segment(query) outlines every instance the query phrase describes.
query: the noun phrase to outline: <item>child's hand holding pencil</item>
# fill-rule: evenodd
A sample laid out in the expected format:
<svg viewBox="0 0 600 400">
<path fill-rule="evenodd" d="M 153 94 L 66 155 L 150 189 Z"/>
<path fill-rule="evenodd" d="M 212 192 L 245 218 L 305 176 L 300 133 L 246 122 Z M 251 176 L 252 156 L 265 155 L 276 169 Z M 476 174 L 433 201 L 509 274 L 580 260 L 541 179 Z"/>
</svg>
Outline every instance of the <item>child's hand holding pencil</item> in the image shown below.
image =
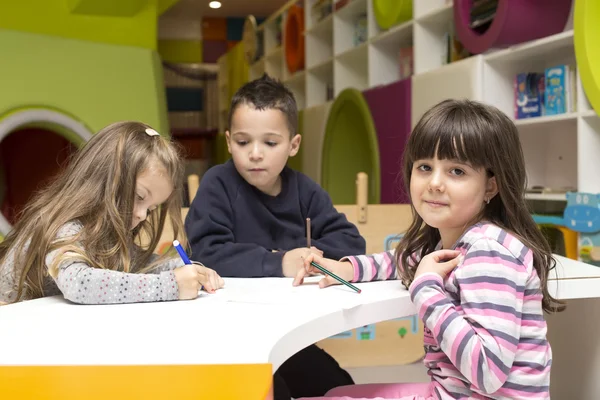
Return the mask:
<svg viewBox="0 0 600 400">
<path fill-rule="evenodd" d="M 304 268 L 299 270 L 293 282 L 294 287 L 303 284 L 304 277 L 316 274 L 323 274 L 326 276 L 321 280 L 319 282 L 319 287 L 322 288 L 335 284 L 343 284 L 360 293 L 360 289 L 349 283 L 354 278 L 354 270 L 352 264 L 349 262 L 341 262 L 321 257 L 317 254 L 312 253 L 304 258 Z M 323 271 L 324 268 L 327 272 Z"/>
<path fill-rule="evenodd" d="M 348 262 L 340 262 L 322 257 L 323 253 L 317 254 L 313 253 L 302 258 L 304 264 L 304 268 L 299 269 L 293 282 L 294 287 L 303 283 L 303 280 L 306 275 L 325 274 L 325 278 L 319 281 L 319 287 L 323 288 L 332 284 L 343 284 L 358 293 L 362 293 L 360 289 L 350 283 L 350 280 L 354 277 L 354 272 L 352 264 Z M 307 248 L 311 248 L 311 222 L 310 218 L 306 218 L 306 230 Z"/>
<path fill-rule="evenodd" d="M 299 270 L 304 270 L 304 260 L 310 253 L 314 253 L 318 255 L 323 255 L 322 251 L 313 246 L 311 249 L 302 247 L 287 251 L 283 257 L 282 262 L 282 269 L 284 277 L 295 277 Z"/>
</svg>

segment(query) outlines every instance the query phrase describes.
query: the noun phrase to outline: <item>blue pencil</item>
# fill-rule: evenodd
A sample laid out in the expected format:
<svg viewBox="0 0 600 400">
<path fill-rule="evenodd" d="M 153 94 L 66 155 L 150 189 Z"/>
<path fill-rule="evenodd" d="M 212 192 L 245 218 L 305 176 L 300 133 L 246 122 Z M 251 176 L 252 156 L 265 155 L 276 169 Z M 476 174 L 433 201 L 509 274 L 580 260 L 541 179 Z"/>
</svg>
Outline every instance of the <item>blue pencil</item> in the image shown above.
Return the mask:
<svg viewBox="0 0 600 400">
<path fill-rule="evenodd" d="M 192 264 L 185 251 L 178 240 L 175 240 L 174 239 L 173 244 L 175 248 L 179 254 L 185 265 L 186 264 Z"/>
<path fill-rule="evenodd" d="M 192 264 L 192 263 L 178 240 L 173 240 L 173 244 L 175 248 L 179 254 L 184 263 L 184 264 L 188 265 Z M 202 285 L 200 291 L 204 288 Z"/>
</svg>

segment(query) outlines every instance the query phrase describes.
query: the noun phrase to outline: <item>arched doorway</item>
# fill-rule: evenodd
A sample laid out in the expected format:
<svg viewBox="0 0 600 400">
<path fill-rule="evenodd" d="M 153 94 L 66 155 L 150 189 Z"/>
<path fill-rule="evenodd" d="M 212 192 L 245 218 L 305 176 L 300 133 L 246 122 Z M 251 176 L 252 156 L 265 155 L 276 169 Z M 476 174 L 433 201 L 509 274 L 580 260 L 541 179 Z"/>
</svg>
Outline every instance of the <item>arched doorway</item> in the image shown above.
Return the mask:
<svg viewBox="0 0 600 400">
<path fill-rule="evenodd" d="M 92 136 L 91 131 L 80 122 L 68 115 L 59 111 L 41 108 L 13 110 L 0 118 L 0 234 L 5 235 L 9 232 L 17 216 L 32 194 L 58 172 L 73 151 Z"/>
</svg>

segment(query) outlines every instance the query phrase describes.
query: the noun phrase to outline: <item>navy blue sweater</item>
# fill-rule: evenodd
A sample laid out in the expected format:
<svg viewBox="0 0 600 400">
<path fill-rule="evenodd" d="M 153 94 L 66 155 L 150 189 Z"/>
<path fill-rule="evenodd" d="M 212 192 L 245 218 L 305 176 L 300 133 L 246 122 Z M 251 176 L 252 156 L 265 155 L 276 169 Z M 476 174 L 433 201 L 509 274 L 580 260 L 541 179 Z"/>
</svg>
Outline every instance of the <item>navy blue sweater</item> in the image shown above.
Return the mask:
<svg viewBox="0 0 600 400">
<path fill-rule="evenodd" d="M 185 227 L 191 247 L 191 258 L 203 263 L 225 277 L 282 277 L 282 259 L 285 251 L 306 246 L 306 218 L 311 218 L 311 244 L 324 252 L 324 257 L 336 259 L 349 255 L 364 254 L 366 250 L 365 242 L 355 226 L 346 219 L 345 215 L 336 211 L 328 194 L 317 184 L 305 175 L 286 167 L 282 172 L 282 189 L 280 194 L 274 197 L 265 194 L 246 182 L 235 168 L 234 163 L 230 161 L 212 168 L 201 179 L 200 186 L 185 221 Z"/>
</svg>

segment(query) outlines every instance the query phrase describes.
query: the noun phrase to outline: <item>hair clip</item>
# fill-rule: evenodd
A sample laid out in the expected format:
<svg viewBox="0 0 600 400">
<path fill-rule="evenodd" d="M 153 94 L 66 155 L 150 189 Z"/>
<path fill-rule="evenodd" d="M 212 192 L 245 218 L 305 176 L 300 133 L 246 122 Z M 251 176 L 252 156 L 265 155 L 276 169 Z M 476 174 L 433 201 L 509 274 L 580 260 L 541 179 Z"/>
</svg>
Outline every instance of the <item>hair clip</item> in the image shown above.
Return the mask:
<svg viewBox="0 0 600 400">
<path fill-rule="evenodd" d="M 145 131 L 149 136 L 160 136 L 160 134 L 158 132 L 151 128 L 146 128 Z"/>
</svg>

